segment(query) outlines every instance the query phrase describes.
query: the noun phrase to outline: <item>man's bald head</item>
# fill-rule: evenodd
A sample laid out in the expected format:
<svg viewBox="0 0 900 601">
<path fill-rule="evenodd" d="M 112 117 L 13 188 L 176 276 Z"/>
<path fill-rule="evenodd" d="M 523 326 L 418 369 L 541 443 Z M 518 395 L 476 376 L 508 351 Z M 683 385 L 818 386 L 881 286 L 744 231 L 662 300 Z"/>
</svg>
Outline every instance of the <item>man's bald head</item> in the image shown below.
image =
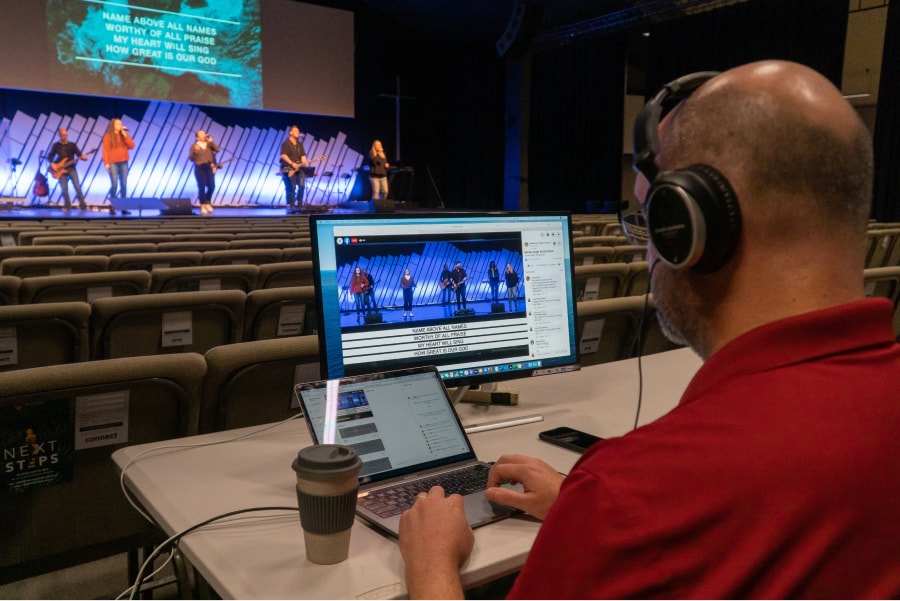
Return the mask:
<svg viewBox="0 0 900 601">
<path fill-rule="evenodd" d="M 864 233 L 870 210 L 873 162 L 870 136 L 863 123 L 835 86 L 819 73 L 805 66 L 785 61 L 763 61 L 740 66 L 717 76 L 699 88 L 665 120 L 661 138 L 660 164 L 663 169 L 674 169 L 694 163 L 707 163 L 722 171 L 734 186 L 744 212 L 763 218 L 786 219 L 806 217 L 808 228 L 830 229 L 837 221 L 853 226 L 857 233 Z"/>
</svg>

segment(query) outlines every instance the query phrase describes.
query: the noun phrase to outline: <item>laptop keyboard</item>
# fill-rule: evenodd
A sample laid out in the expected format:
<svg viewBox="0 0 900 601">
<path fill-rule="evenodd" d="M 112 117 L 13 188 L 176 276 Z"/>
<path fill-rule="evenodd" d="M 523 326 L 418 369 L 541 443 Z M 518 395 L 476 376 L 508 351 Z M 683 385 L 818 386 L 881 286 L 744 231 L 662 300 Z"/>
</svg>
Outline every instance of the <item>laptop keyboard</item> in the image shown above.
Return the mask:
<svg viewBox="0 0 900 601">
<path fill-rule="evenodd" d="M 485 489 L 487 485 L 489 467 L 484 465 L 473 465 L 466 468 L 392 486 L 371 491 L 365 496 L 358 498 L 358 504 L 384 518 L 397 515 L 411 507 L 419 493 L 429 491 L 432 487 L 437 485 L 442 486 L 447 495 L 454 494 L 466 495 Z"/>
</svg>

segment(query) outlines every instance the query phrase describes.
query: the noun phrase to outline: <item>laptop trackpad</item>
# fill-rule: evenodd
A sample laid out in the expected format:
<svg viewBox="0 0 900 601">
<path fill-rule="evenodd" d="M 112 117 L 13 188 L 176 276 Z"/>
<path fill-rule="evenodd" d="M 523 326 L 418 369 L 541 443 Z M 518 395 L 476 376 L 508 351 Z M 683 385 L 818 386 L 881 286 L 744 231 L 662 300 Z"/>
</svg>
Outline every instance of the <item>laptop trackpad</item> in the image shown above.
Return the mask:
<svg viewBox="0 0 900 601">
<path fill-rule="evenodd" d="M 486 499 L 484 491 L 479 492 L 464 496 L 464 503 L 465 511 L 469 524 L 473 528 L 493 522 L 515 514 L 520 511 L 509 506 L 492 503 Z M 505 486 L 522 492 L 522 485 L 505 485 Z"/>
</svg>

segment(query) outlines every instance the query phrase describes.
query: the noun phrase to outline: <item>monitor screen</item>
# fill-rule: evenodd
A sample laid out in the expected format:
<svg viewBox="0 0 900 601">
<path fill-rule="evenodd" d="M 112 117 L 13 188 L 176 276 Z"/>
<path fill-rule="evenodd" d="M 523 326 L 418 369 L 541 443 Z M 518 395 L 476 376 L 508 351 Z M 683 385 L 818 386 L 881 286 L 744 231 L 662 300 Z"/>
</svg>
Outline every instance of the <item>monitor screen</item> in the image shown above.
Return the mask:
<svg viewBox="0 0 900 601">
<path fill-rule="evenodd" d="M 572 258 L 571 221 L 568 213 L 327 214 L 310 217 L 322 377 L 334 378 L 422 365 L 435 365 L 447 386 L 469 385 L 577 369 Z"/>
</svg>

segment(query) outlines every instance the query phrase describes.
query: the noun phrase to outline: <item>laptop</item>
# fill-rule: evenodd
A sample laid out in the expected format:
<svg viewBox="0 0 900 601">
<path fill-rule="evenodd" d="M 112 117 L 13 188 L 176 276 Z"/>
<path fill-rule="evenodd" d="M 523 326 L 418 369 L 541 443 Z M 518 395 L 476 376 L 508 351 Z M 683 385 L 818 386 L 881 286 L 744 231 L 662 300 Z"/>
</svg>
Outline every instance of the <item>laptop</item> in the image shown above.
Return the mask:
<svg viewBox="0 0 900 601">
<path fill-rule="evenodd" d="M 513 508 L 492 503 L 485 498 L 484 492 L 489 464 L 478 460 L 436 367 L 419 367 L 298 384 L 295 390 L 314 444 L 342 444 L 354 449 L 363 462 L 359 478 L 360 486 L 356 514 L 374 526 L 394 536 L 398 535 L 400 514 L 414 502 L 416 493 L 429 490 L 437 477 L 448 494 L 456 492 L 463 495 L 466 515 L 473 529 L 520 512 Z M 521 485 L 505 485 L 521 490 Z"/>
</svg>

